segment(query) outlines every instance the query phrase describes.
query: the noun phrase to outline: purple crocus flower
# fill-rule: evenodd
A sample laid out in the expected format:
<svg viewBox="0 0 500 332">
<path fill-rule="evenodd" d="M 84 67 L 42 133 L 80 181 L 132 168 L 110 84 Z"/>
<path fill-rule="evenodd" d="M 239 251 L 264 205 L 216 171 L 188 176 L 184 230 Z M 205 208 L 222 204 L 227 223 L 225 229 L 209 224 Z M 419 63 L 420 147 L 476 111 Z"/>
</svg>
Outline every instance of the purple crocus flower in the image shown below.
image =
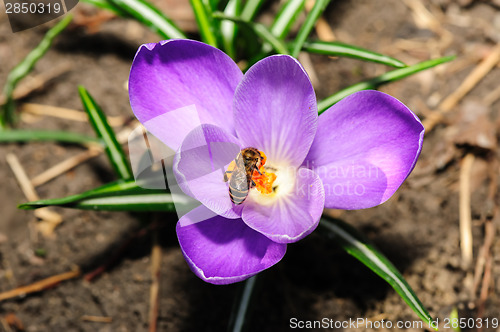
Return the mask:
<svg viewBox="0 0 500 332">
<path fill-rule="evenodd" d="M 389 95 L 376 91 L 357 92 L 343 99 L 318 117 L 316 96 L 307 74 L 298 61 L 287 55 L 270 56 L 256 63 L 243 75 L 237 65 L 222 51 L 200 42 L 189 40 L 172 40 L 140 46 L 131 69 L 129 84 L 131 106 L 137 118 L 153 134 L 176 152 L 174 171 L 181 187 L 186 194 L 202 203 L 179 220 L 176 230 L 181 249 L 191 269 L 202 279 L 213 284 L 226 284 L 244 280 L 277 263 L 285 255 L 287 244 L 303 239 L 316 228 L 324 208 L 347 209 L 364 209 L 383 203 L 392 196 L 413 169 L 422 148 L 424 129 L 418 118 L 403 104 Z M 228 183 L 223 181 L 223 173 L 239 151 L 249 147 L 262 151 L 267 158 L 262 169 L 264 176 L 274 174 L 276 178 L 271 179 L 271 192 L 265 193 L 256 185 L 242 204 L 233 204 L 228 193 Z M 229 143 L 237 148 L 228 150 L 222 171 L 213 163 L 217 157 L 208 147 L 221 142 Z"/>
</svg>

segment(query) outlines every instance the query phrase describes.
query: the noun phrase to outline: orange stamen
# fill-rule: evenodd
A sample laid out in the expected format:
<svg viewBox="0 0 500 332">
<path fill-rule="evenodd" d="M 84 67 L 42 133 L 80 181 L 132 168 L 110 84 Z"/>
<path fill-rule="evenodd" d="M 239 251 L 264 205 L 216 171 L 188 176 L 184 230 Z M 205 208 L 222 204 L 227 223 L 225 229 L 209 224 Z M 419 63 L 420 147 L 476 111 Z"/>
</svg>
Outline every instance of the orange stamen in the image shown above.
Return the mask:
<svg viewBox="0 0 500 332">
<path fill-rule="evenodd" d="M 264 166 L 267 160 L 267 156 L 261 151 L 260 152 L 262 157 L 261 164 L 259 168 L 260 173 L 255 169 L 253 173 L 252 178 L 256 185 L 256 189 L 263 194 L 270 194 L 273 190 L 272 186 L 277 177 L 274 173 L 266 172 Z"/>
<path fill-rule="evenodd" d="M 256 189 L 263 194 L 269 194 L 273 192 L 273 184 L 277 177 L 275 173 L 266 172 L 264 166 L 267 160 L 267 156 L 261 151 L 258 151 L 262 154 L 262 159 L 259 168 L 260 173 L 256 170 L 253 171 L 252 178 L 256 185 L 255 186 Z M 229 165 L 226 171 L 229 172 L 233 171 L 235 169 L 236 165 L 235 161 L 232 161 Z M 227 177 L 229 179 L 231 178 L 231 174 L 228 174 Z"/>
<path fill-rule="evenodd" d="M 277 177 L 275 173 L 266 172 L 265 168 L 262 165 L 259 170 L 263 174 L 260 174 L 255 170 L 253 174 L 252 178 L 256 185 L 256 189 L 263 194 L 269 194 L 273 192 L 273 184 Z"/>
<path fill-rule="evenodd" d="M 261 166 L 265 165 L 266 161 L 267 161 L 267 157 L 263 152 L 259 150 L 260 153 L 262 157 L 261 164 Z"/>
</svg>

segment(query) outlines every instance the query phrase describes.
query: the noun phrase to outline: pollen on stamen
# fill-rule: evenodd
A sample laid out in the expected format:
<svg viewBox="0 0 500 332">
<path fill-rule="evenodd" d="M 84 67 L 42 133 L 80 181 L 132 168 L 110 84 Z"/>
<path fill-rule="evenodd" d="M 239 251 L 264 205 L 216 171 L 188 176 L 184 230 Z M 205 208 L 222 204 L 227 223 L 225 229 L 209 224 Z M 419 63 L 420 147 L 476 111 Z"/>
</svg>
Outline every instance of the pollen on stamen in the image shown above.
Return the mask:
<svg viewBox="0 0 500 332">
<path fill-rule="evenodd" d="M 273 184 L 277 176 L 273 173 L 267 172 L 265 166 L 267 159 L 267 157 L 263 151 L 259 151 L 262 157 L 261 163 L 260 164 L 259 171 L 255 170 L 254 171 L 251 179 L 255 182 L 255 187 L 260 193 L 265 194 L 271 194 L 273 191 Z"/>
<path fill-rule="evenodd" d="M 277 187 L 273 185 L 277 177 L 275 173 L 269 172 L 275 168 L 265 167 L 265 165 L 267 160 L 267 156 L 261 151 L 259 151 L 262 157 L 260 161 L 258 170 L 254 169 L 251 175 L 251 181 L 256 184 L 249 189 L 255 188 L 261 193 L 266 195 L 270 194 L 274 192 Z M 224 181 L 229 181 L 232 176 L 232 172 L 234 172 L 236 168 L 236 162 L 232 161 L 229 165 L 224 175 Z"/>
<path fill-rule="evenodd" d="M 276 174 L 269 172 L 266 171 L 265 167 L 261 166 L 259 170 L 263 174 L 260 174 L 255 170 L 253 174 L 252 178 L 256 185 L 256 189 L 263 194 L 271 194 L 273 191 L 273 184 L 277 177 Z"/>
</svg>

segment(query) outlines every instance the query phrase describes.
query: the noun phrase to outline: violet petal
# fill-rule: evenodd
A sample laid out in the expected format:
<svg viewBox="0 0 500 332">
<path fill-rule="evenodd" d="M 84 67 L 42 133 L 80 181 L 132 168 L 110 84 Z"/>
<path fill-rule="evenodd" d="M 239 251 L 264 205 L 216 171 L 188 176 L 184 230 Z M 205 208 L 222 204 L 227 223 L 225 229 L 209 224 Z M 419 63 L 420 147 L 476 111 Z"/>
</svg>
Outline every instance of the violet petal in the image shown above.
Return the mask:
<svg viewBox="0 0 500 332">
<path fill-rule="evenodd" d="M 229 197 L 229 192 L 228 185 L 224 180 L 224 173 L 230 163 L 236 157 L 240 150 L 239 142 L 235 137 L 229 134 L 221 128 L 210 124 L 205 124 L 194 129 L 187 135 L 175 157 L 173 167 L 175 176 L 180 187 L 186 194 L 196 199 L 212 211 L 227 218 L 240 218 L 242 206 L 234 206 Z"/>
<path fill-rule="evenodd" d="M 393 195 L 413 169 L 422 148 L 424 128 L 417 116 L 398 100 L 382 92 L 368 90 L 355 93 L 345 98 L 330 108 L 319 117 L 317 134 L 304 165 L 317 173 L 323 182 L 326 196 L 325 207 L 341 209 L 357 209 L 368 208 L 383 203 Z"/>
<path fill-rule="evenodd" d="M 234 117 L 236 133 L 244 147 L 256 147 L 267 155 L 269 163 L 278 163 L 298 167 L 304 159 L 313 141 L 317 125 L 317 110 L 315 93 L 307 74 L 298 61 L 290 56 L 282 55 L 274 55 L 266 58 L 258 62 L 249 69 L 236 89 L 234 105 Z"/>
<path fill-rule="evenodd" d="M 147 129 L 171 148 L 176 150 L 189 131 L 203 123 L 215 124 L 234 134 L 232 115 L 232 103 L 235 90 L 242 77 L 242 73 L 232 59 L 220 50 L 200 42 L 189 40 L 171 40 L 153 44 L 146 44 L 140 47 L 136 55 L 130 72 L 129 87 L 130 103 L 135 115 Z"/>
<path fill-rule="evenodd" d="M 266 236 L 273 241 L 280 243 L 288 243 L 295 242 L 303 238 L 312 232 L 317 226 L 324 207 L 325 194 L 319 176 L 312 171 L 306 168 L 301 168 L 296 173 L 295 184 L 289 193 L 282 197 L 269 198 L 262 197 L 253 198 L 261 193 L 253 192 L 243 208 L 242 218 L 247 225 Z M 259 202 L 260 198 L 265 200 Z"/>
<path fill-rule="evenodd" d="M 178 238 L 181 249 L 192 271 L 203 280 L 215 284 L 228 284 L 244 280 L 270 267 L 280 261 L 286 252 L 286 245 L 276 243 L 245 225 L 241 219 L 227 219 L 220 216 L 216 216 L 202 222 L 190 223 L 189 218 L 199 219 L 198 214 L 210 213 L 205 207 L 200 206 L 182 217 L 176 228 Z"/>
</svg>

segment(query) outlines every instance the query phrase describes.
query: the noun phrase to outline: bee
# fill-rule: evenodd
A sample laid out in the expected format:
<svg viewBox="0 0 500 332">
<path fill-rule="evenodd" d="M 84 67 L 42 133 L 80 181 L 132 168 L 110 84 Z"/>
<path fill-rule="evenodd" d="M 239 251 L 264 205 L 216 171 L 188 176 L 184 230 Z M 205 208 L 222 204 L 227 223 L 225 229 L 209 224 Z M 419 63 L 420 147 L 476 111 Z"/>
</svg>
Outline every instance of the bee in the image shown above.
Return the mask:
<svg viewBox="0 0 500 332">
<path fill-rule="evenodd" d="M 234 168 L 231 169 L 231 165 L 224 175 L 224 182 L 229 181 L 229 195 L 232 202 L 236 205 L 242 204 L 249 194 L 249 190 L 256 185 L 252 178 L 255 170 L 260 174 L 262 174 L 259 169 L 263 164 L 264 157 L 262 155 L 256 148 L 249 147 L 242 150 L 239 153 L 232 164 L 234 163 Z"/>
</svg>

